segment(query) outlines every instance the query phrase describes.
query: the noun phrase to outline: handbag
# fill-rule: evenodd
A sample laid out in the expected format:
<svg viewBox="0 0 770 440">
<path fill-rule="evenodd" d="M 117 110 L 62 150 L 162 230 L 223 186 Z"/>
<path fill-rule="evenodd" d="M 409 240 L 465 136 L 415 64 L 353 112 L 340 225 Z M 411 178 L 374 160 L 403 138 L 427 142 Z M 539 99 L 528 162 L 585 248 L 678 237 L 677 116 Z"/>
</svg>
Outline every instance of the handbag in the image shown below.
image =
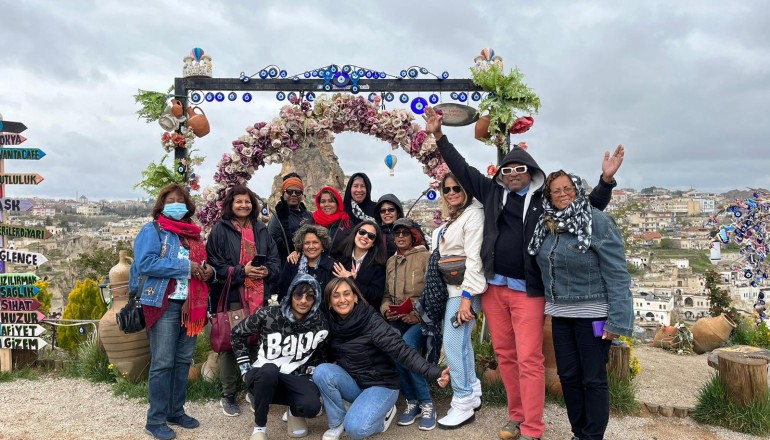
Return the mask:
<svg viewBox="0 0 770 440">
<path fill-rule="evenodd" d="M 442 278 L 447 285 L 460 285 L 463 283 L 465 270 L 466 258 L 465 256 L 460 256 L 448 255 L 450 256 L 441 257 L 438 262 L 438 270 L 442 277 Z"/>
<path fill-rule="evenodd" d="M 117 325 L 120 331 L 126 334 L 136 333 L 144 329 L 146 325 L 141 303 L 140 300 L 140 296 L 135 293 L 130 293 L 127 304 L 116 314 Z"/>
<path fill-rule="evenodd" d="M 210 342 L 213 351 L 220 353 L 232 351 L 231 336 L 232 328 L 246 317 L 246 311 L 243 307 L 245 304 L 241 291 L 241 300 L 242 308 L 234 310 L 227 310 L 226 304 L 230 289 L 232 276 L 234 269 L 232 266 L 228 272 L 228 277 L 219 299 L 215 312 L 211 318 L 211 327 Z"/>
</svg>

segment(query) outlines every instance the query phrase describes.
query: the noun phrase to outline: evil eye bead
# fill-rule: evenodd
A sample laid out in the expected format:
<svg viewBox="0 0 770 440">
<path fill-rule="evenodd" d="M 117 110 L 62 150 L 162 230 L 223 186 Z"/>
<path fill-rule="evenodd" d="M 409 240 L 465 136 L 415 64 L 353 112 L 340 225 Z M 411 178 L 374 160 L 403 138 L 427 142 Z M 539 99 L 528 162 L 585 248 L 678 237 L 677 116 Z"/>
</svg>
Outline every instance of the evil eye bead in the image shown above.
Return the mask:
<svg viewBox="0 0 770 440">
<path fill-rule="evenodd" d="M 427 106 L 427 102 L 424 98 L 420 97 L 418 97 L 413 100 L 412 99 L 411 108 L 412 112 L 416 114 L 423 114 Z"/>
<path fill-rule="evenodd" d="M 215 98 L 213 93 L 211 92 L 207 92 L 205 96 L 205 100 L 208 102 L 212 102 Z"/>
<path fill-rule="evenodd" d="M 312 78 L 313 76 L 314 78 L 319 77 L 319 72 L 317 71 L 312 71 L 311 74 Z"/>
<path fill-rule="evenodd" d="M 230 92 L 228 95 L 228 100 L 231 101 L 235 101 L 237 98 L 237 94 L 234 92 Z"/>
<path fill-rule="evenodd" d="M 365 77 L 369 79 L 373 78 L 373 73 L 370 71 L 366 71 L 365 73 Z"/>
<path fill-rule="evenodd" d="M 389 92 L 384 95 L 384 97 L 385 101 L 389 102 L 393 101 L 394 97 L 394 94 L 391 92 Z"/>
<path fill-rule="evenodd" d="M 280 101 L 282 101 L 286 99 L 286 95 L 285 93 L 281 91 L 276 94 L 276 99 Z"/>
<path fill-rule="evenodd" d="M 297 99 L 297 94 L 294 92 L 290 92 L 287 96 L 288 101 L 294 103 Z"/>
<path fill-rule="evenodd" d="M 353 85 L 351 88 L 351 93 L 355 94 L 359 93 L 360 89 L 361 88 L 357 85 Z"/>
<path fill-rule="evenodd" d="M 361 78 L 361 75 L 357 72 L 353 72 L 349 74 L 351 75 L 350 76 L 351 80 L 357 80 Z"/>
<path fill-rule="evenodd" d="M 419 70 L 421 74 L 428 74 L 429 72 L 427 68 L 421 67 Z"/>
<path fill-rule="evenodd" d="M 426 198 L 431 201 L 435 200 L 437 197 L 437 193 L 436 191 L 431 189 L 426 194 Z"/>
<path fill-rule="evenodd" d="M 268 77 L 268 71 L 266 70 L 261 70 L 259 73 L 259 77 L 264 80 L 265 79 Z"/>
<path fill-rule="evenodd" d="M 463 92 L 460 92 L 458 95 L 458 100 L 462 102 L 466 102 L 468 98 L 467 93 Z"/>
<path fill-rule="evenodd" d="M 367 98 L 370 102 L 374 102 L 374 101 L 376 94 L 377 93 L 371 92 L 367 97 Z"/>
<path fill-rule="evenodd" d="M 743 214 L 742 214 L 741 210 L 736 207 L 733 211 L 733 215 L 735 218 L 739 218 L 742 217 Z"/>
<path fill-rule="evenodd" d="M 332 87 L 332 85 L 327 83 L 328 84 L 324 84 L 323 89 L 323 90 L 328 92 L 331 91 Z"/>
<path fill-rule="evenodd" d="M 400 71 L 400 75 L 402 78 L 406 78 L 407 74 L 407 71 L 406 70 L 402 70 Z"/>
<path fill-rule="evenodd" d="M 252 94 L 248 92 L 247 92 L 243 94 L 242 99 L 243 101 L 248 103 L 249 102 L 252 100 Z"/>
<path fill-rule="evenodd" d="M 385 79 L 387 75 L 386 74 L 385 72 L 380 72 L 379 74 L 379 78 L 381 79 Z"/>
<path fill-rule="evenodd" d="M 437 104 L 439 101 L 439 97 L 438 95 L 434 93 L 429 96 L 429 102 L 432 104 Z"/>
<path fill-rule="evenodd" d="M 314 92 L 308 92 L 305 97 L 308 102 L 313 102 L 316 96 Z"/>
<path fill-rule="evenodd" d="M 336 87 L 343 87 L 347 85 L 350 81 L 350 77 L 347 73 L 341 72 L 340 73 L 336 73 L 333 78 L 333 81 Z"/>
<path fill-rule="evenodd" d="M 191 101 L 193 104 L 197 104 L 201 103 L 203 98 L 201 93 L 197 92 L 195 92 L 191 94 Z"/>
<path fill-rule="evenodd" d="M 312 73 L 310 72 L 305 72 L 303 76 L 307 79 L 311 77 Z"/>
<path fill-rule="evenodd" d="M 346 73 L 350 73 L 352 69 L 353 68 L 349 65 L 344 65 L 342 69 L 342 72 Z"/>
<path fill-rule="evenodd" d="M 278 74 L 279 72 L 277 71 L 279 70 L 274 67 L 271 67 L 268 72 L 268 73 L 271 78 L 275 78 Z"/>
<path fill-rule="evenodd" d="M 287 71 L 285 70 L 280 70 L 279 75 L 281 78 L 285 78 L 287 75 Z"/>
<path fill-rule="evenodd" d="M 408 76 L 411 78 L 415 78 L 417 77 L 419 72 L 418 71 L 416 68 L 410 68 L 408 71 Z"/>
<path fill-rule="evenodd" d="M 224 93 L 222 92 L 218 92 L 215 94 L 215 98 L 217 102 L 220 102 L 224 101 L 225 97 Z"/>
<path fill-rule="evenodd" d="M 409 102 L 409 97 L 407 94 L 403 93 L 399 96 L 399 98 L 400 102 L 405 104 L 405 103 Z"/>
<path fill-rule="evenodd" d="M 441 79 L 448 79 L 449 77 L 449 73 L 447 71 L 443 71 L 441 75 Z"/>
<path fill-rule="evenodd" d="M 451 92 L 450 96 L 452 100 L 457 100 L 459 95 L 457 92 Z"/>
<path fill-rule="evenodd" d="M 471 98 L 474 101 L 479 101 L 481 98 L 481 93 L 477 91 L 472 93 Z"/>
</svg>

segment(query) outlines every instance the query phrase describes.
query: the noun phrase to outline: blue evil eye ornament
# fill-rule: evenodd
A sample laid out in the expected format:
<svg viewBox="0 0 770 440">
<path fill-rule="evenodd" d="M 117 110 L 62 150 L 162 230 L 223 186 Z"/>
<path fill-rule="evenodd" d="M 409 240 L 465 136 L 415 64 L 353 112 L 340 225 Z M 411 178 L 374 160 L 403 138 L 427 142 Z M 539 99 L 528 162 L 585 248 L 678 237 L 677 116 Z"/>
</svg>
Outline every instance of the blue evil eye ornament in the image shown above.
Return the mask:
<svg viewBox="0 0 770 440">
<path fill-rule="evenodd" d="M 437 197 L 437 193 L 435 190 L 431 189 L 426 194 L 426 198 L 431 201 L 435 200 Z"/>
<path fill-rule="evenodd" d="M 250 102 L 252 99 L 252 94 L 248 92 L 247 92 L 243 94 L 242 98 L 244 102 Z"/>
<path fill-rule="evenodd" d="M 407 94 L 403 93 L 399 96 L 399 98 L 400 102 L 405 104 L 406 103 L 409 101 L 409 97 Z"/>
<path fill-rule="evenodd" d="M 207 92 L 205 96 L 205 100 L 208 102 L 212 102 L 215 98 L 213 93 L 211 92 Z"/>
<path fill-rule="evenodd" d="M 427 106 L 427 102 L 424 98 L 420 97 L 418 97 L 413 100 L 412 99 L 411 108 L 412 112 L 416 114 L 423 114 Z"/>
<path fill-rule="evenodd" d="M 439 102 L 439 97 L 438 95 L 434 93 L 429 96 L 429 101 L 430 103 L 435 105 L 436 104 Z"/>
<path fill-rule="evenodd" d="M 202 102 L 203 97 L 201 93 L 199 92 L 195 92 L 191 94 L 191 102 L 194 104 L 198 104 Z"/>
<path fill-rule="evenodd" d="M 218 92 L 215 94 L 215 98 L 217 102 L 220 102 L 224 101 L 225 97 L 224 93 L 222 92 Z"/>
<path fill-rule="evenodd" d="M 228 95 L 228 100 L 231 101 L 235 101 L 237 98 L 237 94 L 234 92 L 230 92 Z"/>
</svg>

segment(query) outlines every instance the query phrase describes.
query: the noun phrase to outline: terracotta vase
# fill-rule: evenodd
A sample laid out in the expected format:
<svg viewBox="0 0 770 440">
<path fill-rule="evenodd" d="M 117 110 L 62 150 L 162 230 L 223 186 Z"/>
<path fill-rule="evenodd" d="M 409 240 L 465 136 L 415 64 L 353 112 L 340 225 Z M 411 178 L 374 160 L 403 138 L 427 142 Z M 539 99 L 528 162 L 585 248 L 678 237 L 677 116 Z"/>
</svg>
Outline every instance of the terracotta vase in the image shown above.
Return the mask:
<svg viewBox="0 0 770 440">
<path fill-rule="evenodd" d="M 736 328 L 736 323 L 723 314 L 715 317 L 706 317 L 698 319 L 691 329 L 693 337 L 693 351 L 698 354 L 702 354 L 713 350 L 722 346 L 729 338 L 732 331 Z"/>
<path fill-rule="evenodd" d="M 562 393 L 562 389 L 558 375 L 552 334 L 552 319 L 550 315 L 546 315 L 544 324 L 542 350 L 544 356 L 545 376 L 546 388 L 551 395 L 556 396 L 560 396 Z"/>
<path fill-rule="evenodd" d="M 171 114 L 177 118 L 181 118 L 184 114 L 183 107 L 181 101 L 177 99 L 172 99 L 171 102 Z"/>
<path fill-rule="evenodd" d="M 189 371 L 188 376 L 188 380 L 191 381 L 196 381 L 200 379 L 201 377 L 201 367 L 197 365 L 191 365 Z"/>
<path fill-rule="evenodd" d="M 191 107 L 187 109 L 188 115 L 188 126 L 198 138 L 203 137 L 210 132 L 210 125 L 205 114 L 201 108 L 197 107 Z M 199 111 L 201 113 L 196 113 L 195 110 Z"/>
<path fill-rule="evenodd" d="M 483 376 L 483 381 L 485 385 L 492 385 L 497 383 L 502 382 L 501 374 L 499 369 L 489 369 L 489 368 L 484 371 Z"/>
<path fill-rule="evenodd" d="M 129 334 L 122 333 L 118 328 L 115 315 L 128 301 L 128 285 L 131 260 L 124 251 L 119 251 L 120 261 L 109 271 L 110 288 L 113 295 L 113 301 L 110 308 L 100 320 L 98 327 L 99 338 L 107 354 L 110 363 L 114 365 L 122 376 L 125 373 L 127 379 L 133 382 L 137 382 L 148 377 L 150 359 L 149 342 L 145 331 Z"/>
<path fill-rule="evenodd" d="M 488 139 L 490 136 L 489 132 L 490 118 L 487 114 L 486 116 L 481 116 L 478 120 L 475 125 L 475 139 L 480 140 Z"/>
<path fill-rule="evenodd" d="M 203 380 L 207 382 L 212 382 L 219 377 L 219 367 L 218 358 L 219 354 L 215 352 L 211 351 L 208 354 L 206 359 L 201 366 L 201 372 Z"/>
<path fill-rule="evenodd" d="M 676 328 L 672 326 L 666 326 L 662 325 L 656 333 L 653 339 L 652 345 L 656 347 L 665 348 L 669 348 L 671 347 L 678 332 Z"/>
</svg>

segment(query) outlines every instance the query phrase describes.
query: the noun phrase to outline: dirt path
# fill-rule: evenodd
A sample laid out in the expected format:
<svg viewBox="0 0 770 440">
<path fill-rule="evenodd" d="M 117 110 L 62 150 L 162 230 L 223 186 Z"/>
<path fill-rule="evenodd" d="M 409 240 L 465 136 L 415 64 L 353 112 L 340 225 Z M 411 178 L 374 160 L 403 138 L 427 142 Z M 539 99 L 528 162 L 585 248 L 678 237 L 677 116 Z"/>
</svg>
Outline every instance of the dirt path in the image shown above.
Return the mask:
<svg viewBox="0 0 770 440">
<path fill-rule="evenodd" d="M 19 380 L 0 384 L 0 440 L 52 439 L 71 440 L 78 439 L 150 439 L 142 432 L 145 421 L 146 404 L 138 400 L 127 400 L 114 397 L 108 385 L 56 377 L 48 377 L 33 381 Z M 711 368 L 706 365 L 705 356 L 677 356 L 659 349 L 643 347 L 635 350 L 641 361 L 642 371 L 639 380 L 639 400 L 646 400 L 668 405 L 690 403 L 694 406 L 698 388 L 710 377 Z M 623 440 L 753 440 L 759 438 L 699 424 L 690 419 L 655 417 L 616 417 L 612 416 L 605 438 Z M 177 429 L 178 439 L 248 439 L 253 425 L 252 415 L 247 409 L 246 402 L 240 401 L 245 412 L 239 417 L 224 417 L 217 402 L 189 404 L 188 412 L 201 421 L 201 427 L 191 431 Z M 376 437 L 380 439 L 494 439 L 499 425 L 505 420 L 507 411 L 503 408 L 486 406 L 478 413 L 476 422 L 455 431 L 436 430 L 428 432 L 419 431 L 416 426 L 401 427 L 393 424 L 387 432 Z M 547 405 L 544 417 L 548 427 L 545 438 L 555 440 L 571 438 L 565 409 L 556 405 Z M 284 423 L 279 420 L 284 408 L 276 407 L 270 413 L 268 432 L 271 439 L 288 439 Z M 310 432 L 309 439 L 319 439 L 326 428 L 325 417 L 309 420 Z M 447 403 L 438 404 L 439 413 L 446 411 Z"/>
</svg>

